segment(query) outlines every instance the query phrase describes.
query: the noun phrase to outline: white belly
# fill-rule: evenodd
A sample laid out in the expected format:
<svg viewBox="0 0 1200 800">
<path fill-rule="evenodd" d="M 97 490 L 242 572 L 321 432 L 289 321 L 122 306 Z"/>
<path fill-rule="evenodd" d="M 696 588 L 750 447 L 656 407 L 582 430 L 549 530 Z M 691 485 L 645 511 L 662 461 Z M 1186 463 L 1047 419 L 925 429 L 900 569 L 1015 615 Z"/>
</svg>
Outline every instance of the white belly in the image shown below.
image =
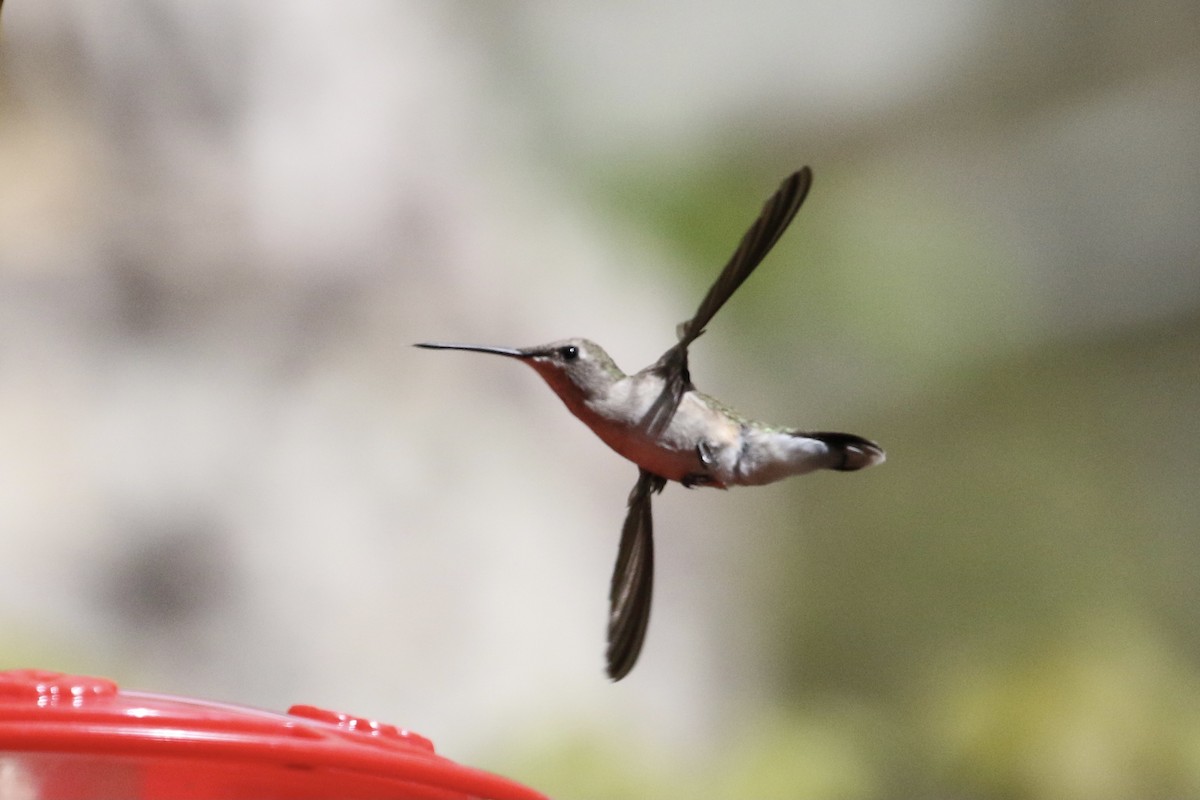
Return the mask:
<svg viewBox="0 0 1200 800">
<path fill-rule="evenodd" d="M 603 407 L 590 409 L 590 413 L 577 414 L 611 448 L 643 469 L 670 480 L 680 481 L 689 476 L 704 475 L 709 477 L 709 485 L 724 486 L 735 480 L 737 457 L 741 447 L 742 425 L 714 407 L 702 395 L 693 391 L 686 392 L 666 431 L 652 439 L 638 423 L 646 415 L 662 388 L 643 385 L 617 386 L 609 402 L 614 408 L 637 408 L 637 413 L 629 415 L 606 414 Z M 701 442 L 705 442 L 705 453 L 711 457 L 711 464 L 701 459 Z"/>
</svg>

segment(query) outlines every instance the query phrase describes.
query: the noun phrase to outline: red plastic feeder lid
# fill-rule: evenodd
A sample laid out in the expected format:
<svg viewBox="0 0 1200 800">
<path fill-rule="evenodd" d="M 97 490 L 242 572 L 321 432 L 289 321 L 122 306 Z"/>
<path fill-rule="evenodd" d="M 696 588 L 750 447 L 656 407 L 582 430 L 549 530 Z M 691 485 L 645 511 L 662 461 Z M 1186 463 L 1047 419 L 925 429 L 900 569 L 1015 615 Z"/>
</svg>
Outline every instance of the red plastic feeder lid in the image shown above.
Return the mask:
<svg viewBox="0 0 1200 800">
<path fill-rule="evenodd" d="M 394 726 L 302 705 L 293 706 L 286 715 L 171 696 L 120 691 L 112 681 L 34 670 L 0 671 L 0 798 L 25 800 L 326 800 L 330 798 L 416 800 L 545 800 L 542 794 L 496 775 L 466 767 L 435 754 L 431 741 Z"/>
</svg>

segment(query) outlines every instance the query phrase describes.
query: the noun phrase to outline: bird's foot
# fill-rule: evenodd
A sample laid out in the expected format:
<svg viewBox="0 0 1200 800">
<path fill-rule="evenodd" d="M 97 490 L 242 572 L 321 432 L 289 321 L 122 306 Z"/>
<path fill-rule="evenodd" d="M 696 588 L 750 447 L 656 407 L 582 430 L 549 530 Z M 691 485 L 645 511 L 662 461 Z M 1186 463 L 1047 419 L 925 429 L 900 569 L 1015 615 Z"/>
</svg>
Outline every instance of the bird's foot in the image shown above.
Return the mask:
<svg viewBox="0 0 1200 800">
<path fill-rule="evenodd" d="M 681 480 L 681 484 L 687 488 L 694 488 L 700 486 L 707 486 L 718 485 L 717 480 L 705 471 L 697 471 L 685 475 Z M 701 440 L 696 447 L 697 456 L 702 470 L 706 470 L 715 465 L 716 460 L 711 447 L 706 440 Z"/>
<path fill-rule="evenodd" d="M 684 487 L 689 489 L 704 486 L 711 486 L 717 484 L 716 480 L 711 476 L 705 473 L 696 472 L 687 474 L 679 481 Z"/>
</svg>

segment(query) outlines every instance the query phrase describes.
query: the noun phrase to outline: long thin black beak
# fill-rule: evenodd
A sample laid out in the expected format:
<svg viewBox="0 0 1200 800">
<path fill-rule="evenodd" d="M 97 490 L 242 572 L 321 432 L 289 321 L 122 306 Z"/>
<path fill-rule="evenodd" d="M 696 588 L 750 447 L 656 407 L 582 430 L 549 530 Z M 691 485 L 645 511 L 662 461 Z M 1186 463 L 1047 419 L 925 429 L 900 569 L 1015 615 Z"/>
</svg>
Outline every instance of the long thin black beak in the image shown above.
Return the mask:
<svg viewBox="0 0 1200 800">
<path fill-rule="evenodd" d="M 528 354 L 523 350 L 512 348 L 477 345 L 446 343 L 424 342 L 415 344 L 414 346 L 427 349 L 452 350 L 458 350 L 487 353 L 516 358 L 527 358 Z"/>
</svg>

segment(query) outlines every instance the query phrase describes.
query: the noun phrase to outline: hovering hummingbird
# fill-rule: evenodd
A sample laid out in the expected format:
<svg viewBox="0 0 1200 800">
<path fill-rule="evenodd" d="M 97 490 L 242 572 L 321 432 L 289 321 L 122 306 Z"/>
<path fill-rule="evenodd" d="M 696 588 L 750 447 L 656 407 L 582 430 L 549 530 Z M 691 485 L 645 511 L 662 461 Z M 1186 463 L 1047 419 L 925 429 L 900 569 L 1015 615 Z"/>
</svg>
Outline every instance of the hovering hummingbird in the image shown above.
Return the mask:
<svg viewBox="0 0 1200 800">
<path fill-rule="evenodd" d="M 630 495 L 611 586 L 607 643 L 607 673 L 614 682 L 626 676 L 637 661 L 647 631 L 653 583 L 653 542 L 651 498 L 673 480 L 689 488 L 703 486 L 761 485 L 820 469 L 854 471 L 885 461 L 884 451 L 874 442 L 852 434 L 804 431 L 748 420 L 715 399 L 694 389 L 688 367 L 688 347 L 772 248 L 792 220 L 811 187 L 812 171 L 807 166 L 785 179 L 767 202 L 690 320 L 677 326 L 677 341 L 655 363 L 630 376 L 623 372 L 598 344 L 579 337 L 525 349 L 427 342 L 416 347 L 484 352 L 513 358 L 531 365 L 572 412 L 616 452 L 638 465 L 640 475 Z"/>
</svg>

